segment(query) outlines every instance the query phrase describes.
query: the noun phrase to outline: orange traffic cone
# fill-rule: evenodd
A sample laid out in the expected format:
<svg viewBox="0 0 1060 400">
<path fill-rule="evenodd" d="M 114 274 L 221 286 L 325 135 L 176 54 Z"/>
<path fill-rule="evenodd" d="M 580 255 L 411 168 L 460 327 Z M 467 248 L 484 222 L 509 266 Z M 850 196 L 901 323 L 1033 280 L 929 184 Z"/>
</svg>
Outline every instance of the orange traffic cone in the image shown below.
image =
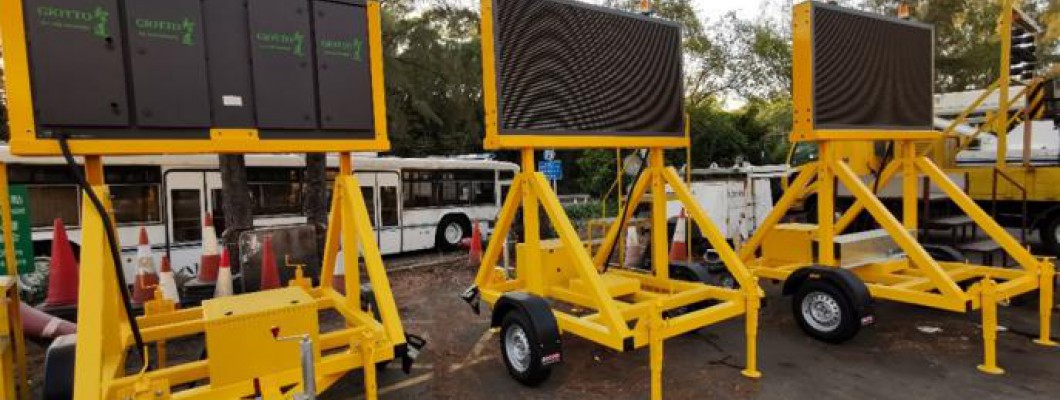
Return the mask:
<svg viewBox="0 0 1060 400">
<path fill-rule="evenodd" d="M 136 276 L 133 293 L 133 301 L 136 303 L 143 303 L 153 299 L 155 289 L 159 283 L 159 279 L 155 271 L 152 250 L 146 229 L 141 226 L 139 234 L 139 240 L 136 259 L 137 264 Z"/>
<path fill-rule="evenodd" d="M 77 304 L 78 298 L 78 273 L 79 267 L 70 244 L 62 219 L 56 218 L 53 224 L 53 238 L 52 242 L 48 292 L 45 306 L 64 306 Z"/>
<path fill-rule="evenodd" d="M 473 224 L 473 232 L 470 239 L 469 250 L 469 266 L 477 267 L 481 264 L 482 248 L 482 235 L 480 230 L 480 226 L 476 220 Z"/>
<path fill-rule="evenodd" d="M 220 255 L 218 251 L 218 245 L 216 233 L 213 225 L 211 213 L 207 213 L 202 230 L 202 252 L 201 261 L 198 273 L 198 280 L 201 282 L 214 282 L 217 280 L 218 268 L 220 260 Z"/>
<path fill-rule="evenodd" d="M 24 303 L 20 303 L 20 309 L 23 331 L 28 336 L 46 339 L 50 339 L 72 333 L 76 333 L 76 325 L 72 323 L 32 307 Z"/>
<path fill-rule="evenodd" d="M 159 284 L 164 297 L 176 304 L 180 304 L 180 297 L 170 263 L 168 256 L 162 256 L 160 265 L 159 280 Z"/>
<path fill-rule="evenodd" d="M 678 261 L 684 261 L 688 260 L 688 247 L 686 241 L 686 237 L 687 233 L 686 228 L 686 217 L 685 210 L 682 209 L 677 219 L 671 247 L 669 255 L 669 259 L 671 262 Z"/>
<path fill-rule="evenodd" d="M 260 282 L 259 290 L 264 290 L 275 289 L 281 287 L 278 268 L 276 262 L 272 244 L 272 236 L 267 234 L 264 238 L 264 243 L 262 251 L 262 258 Z"/>
<path fill-rule="evenodd" d="M 230 255 L 228 250 L 226 247 L 222 253 L 218 273 L 214 296 L 215 298 L 229 296 L 233 295 L 233 284 L 232 275 L 230 267 Z"/>
</svg>

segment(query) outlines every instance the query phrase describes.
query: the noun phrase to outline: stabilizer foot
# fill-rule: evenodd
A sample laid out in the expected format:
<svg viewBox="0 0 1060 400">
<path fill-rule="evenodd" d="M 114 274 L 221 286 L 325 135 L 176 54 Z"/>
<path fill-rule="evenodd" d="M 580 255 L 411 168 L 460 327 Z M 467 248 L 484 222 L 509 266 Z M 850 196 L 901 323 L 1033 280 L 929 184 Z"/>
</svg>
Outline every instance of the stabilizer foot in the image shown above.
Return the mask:
<svg viewBox="0 0 1060 400">
<path fill-rule="evenodd" d="M 762 373 L 760 371 L 754 370 L 745 369 L 741 371 L 742 375 L 748 378 L 755 379 L 761 378 L 762 377 Z"/>
<path fill-rule="evenodd" d="M 1056 347 L 1060 346 L 1060 343 L 1057 342 L 1053 340 L 1034 339 L 1033 342 L 1036 344 L 1047 347 Z"/>
<path fill-rule="evenodd" d="M 1005 373 L 1003 369 L 996 366 L 978 365 L 978 370 L 984 373 L 992 375 L 1001 375 Z"/>
</svg>

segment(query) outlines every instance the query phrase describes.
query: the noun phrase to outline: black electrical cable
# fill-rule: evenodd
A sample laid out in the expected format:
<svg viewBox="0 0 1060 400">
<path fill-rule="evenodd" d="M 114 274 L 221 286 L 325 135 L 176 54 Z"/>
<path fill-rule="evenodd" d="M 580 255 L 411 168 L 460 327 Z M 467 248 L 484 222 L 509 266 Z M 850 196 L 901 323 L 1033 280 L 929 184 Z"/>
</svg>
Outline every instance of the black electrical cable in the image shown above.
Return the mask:
<svg viewBox="0 0 1060 400">
<path fill-rule="evenodd" d="M 616 236 L 616 240 L 621 237 L 621 233 L 625 228 L 625 226 L 628 215 L 636 206 L 629 201 L 633 190 L 643 174 L 647 161 L 646 153 L 640 155 L 641 162 L 636 175 L 637 177 L 630 186 L 625 195 L 626 202 L 627 202 L 626 206 L 623 210 L 620 221 L 619 232 L 619 236 Z M 604 259 L 604 272 L 607 272 L 609 268 L 609 260 L 613 257 L 615 249 L 619 246 L 613 245 L 610 249 L 607 258 Z M 625 171 L 617 171 L 617 173 L 621 174 Z"/>
<path fill-rule="evenodd" d="M 141 360 L 144 360 L 144 341 L 133 311 L 122 264 L 117 240 L 112 222 L 103 204 L 87 181 L 73 156 L 69 146 L 67 137 L 62 134 L 58 139 L 63 156 L 77 183 L 86 194 L 99 215 L 105 230 L 109 250 L 114 266 L 125 312 L 130 325 L 136 346 L 137 352 Z M 151 369 L 148 362 L 146 368 Z"/>
</svg>

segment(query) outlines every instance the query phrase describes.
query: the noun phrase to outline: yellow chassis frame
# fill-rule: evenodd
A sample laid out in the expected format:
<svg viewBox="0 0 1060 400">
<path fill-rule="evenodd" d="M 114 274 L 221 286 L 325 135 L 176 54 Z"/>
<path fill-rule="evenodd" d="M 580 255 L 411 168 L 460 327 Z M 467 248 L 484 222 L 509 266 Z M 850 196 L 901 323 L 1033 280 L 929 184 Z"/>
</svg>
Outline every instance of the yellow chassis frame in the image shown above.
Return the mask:
<svg viewBox="0 0 1060 400">
<path fill-rule="evenodd" d="M 857 175 L 845 161 L 839 159 L 834 148 L 835 142 L 819 141 L 820 157 L 818 161 L 806 165 L 753 236 L 740 251 L 740 258 L 746 262 L 756 276 L 776 280 L 785 280 L 798 269 L 813 266 L 839 267 L 833 247 L 835 236 L 844 232 L 862 211 L 867 211 L 887 232 L 907 255 L 905 259 L 862 266 L 850 270 L 866 284 L 872 297 L 957 312 L 981 309 L 983 322 L 984 360 L 978 369 L 996 375 L 1004 372 L 996 364 L 997 306 L 1000 301 L 1038 290 L 1040 305 L 1040 337 L 1034 342 L 1046 346 L 1056 346 L 1050 335 L 1055 267 L 1049 259 L 1035 257 L 985 212 L 931 160 L 916 153 L 916 140 L 903 135 L 893 135 L 903 138 L 895 143 L 898 153 L 896 159 L 880 174 L 880 184 L 885 185 L 898 174 L 902 177 L 902 221 L 898 219 Z M 924 174 L 938 187 L 1019 265 L 1020 270 L 955 262 L 938 262 L 932 258 L 916 239 L 919 174 Z M 818 258 L 815 263 L 781 263 L 756 255 L 764 240 L 788 212 L 815 177 L 818 194 Z M 839 219 L 835 218 L 834 194 L 837 179 L 852 193 L 856 201 Z M 958 282 L 980 280 L 965 290 L 960 289 Z"/>
<path fill-rule="evenodd" d="M 261 140 L 257 129 L 249 127 L 236 129 L 211 129 L 209 139 L 167 140 L 70 139 L 69 143 L 72 153 L 82 155 L 142 155 L 158 154 L 249 153 L 387 151 L 390 147 L 387 131 L 380 8 L 378 0 L 368 0 L 367 4 L 369 53 L 375 138 L 362 140 L 338 139 Z M 20 155 L 59 155 L 60 149 L 56 139 L 37 139 L 33 107 L 29 62 L 23 16 L 23 0 L 0 0 L 0 33 L 4 47 L 5 81 L 8 99 L 8 113 L 11 137 L 10 142 L 12 154 Z"/>
<path fill-rule="evenodd" d="M 255 394 L 254 381 L 248 380 L 220 387 L 210 386 L 210 359 L 169 365 L 165 348 L 166 341 L 205 333 L 202 307 L 178 309 L 170 302 L 160 298 L 145 304 L 146 315 L 137 318 L 144 341 L 153 346 L 157 368 L 148 371 L 126 375 L 126 355 L 135 344 L 127 317 L 121 307 L 116 276 L 100 216 L 87 197 L 83 201 L 83 219 L 84 239 L 82 244 L 80 290 L 78 323 L 78 337 L 76 351 L 75 400 L 150 398 L 197 399 L 239 398 Z M 360 368 L 364 370 L 366 397 L 373 400 L 377 395 L 375 363 L 395 358 L 395 347 L 405 345 L 405 337 L 358 182 L 354 174 L 350 154 L 340 154 L 340 175 L 336 178 L 319 287 L 312 287 L 308 279 L 296 279 L 291 283 L 302 287 L 315 299 L 318 310 L 335 310 L 347 320 L 345 329 L 320 334 L 314 346 L 323 354 L 315 365 L 317 389 L 322 392 L 349 371 Z M 258 378 L 261 393 L 265 399 L 290 398 L 303 388 L 300 367 Z M 85 159 L 86 178 L 94 191 L 105 203 L 108 213 L 112 212 L 100 157 L 90 156 Z M 366 273 L 373 287 L 380 320 L 360 308 L 359 247 L 363 253 Z M 341 240 L 346 271 L 345 296 L 332 288 L 332 278 Z M 271 355 L 264 352 L 244 361 L 249 364 L 270 362 Z M 175 386 L 193 382 L 202 383 L 194 388 L 171 392 Z M 223 341 L 239 342 L 241 337 L 223 337 Z"/>
<path fill-rule="evenodd" d="M 747 364 L 742 374 L 754 378 L 760 377 L 756 361 L 758 313 L 762 294 L 754 278 L 693 197 L 675 170 L 664 166 L 663 148 L 651 148 L 649 165 L 634 187 L 630 201 L 636 205 L 646 193 L 652 195 L 652 256 L 654 273 L 645 273 L 613 267 L 605 271 L 604 266 L 624 222 L 616 219 L 595 256 L 591 256 L 543 175 L 534 171 L 534 149 L 522 149 L 522 170 L 514 179 L 501 211 L 475 280 L 483 300 L 492 307 L 505 293 L 519 291 L 569 304 L 592 312 L 575 314 L 553 309 L 560 331 L 570 333 L 618 351 L 624 351 L 649 346 L 650 352 L 652 399 L 662 398 L 662 354 L 663 340 L 746 314 Z M 740 284 L 741 289 L 729 289 L 670 279 L 666 214 L 666 184 L 670 186 L 707 238 L 718 250 L 729 271 Z M 509 277 L 497 264 L 519 206 L 523 209 L 524 246 L 531 251 L 521 253 L 514 277 Z M 566 262 L 562 266 L 542 264 L 539 207 L 543 208 L 559 238 L 559 257 Z M 608 278 L 637 282 L 640 288 L 633 293 L 616 299 L 609 291 Z M 718 300 L 716 305 L 671 318 L 665 317 L 664 312 L 707 300 Z"/>
</svg>

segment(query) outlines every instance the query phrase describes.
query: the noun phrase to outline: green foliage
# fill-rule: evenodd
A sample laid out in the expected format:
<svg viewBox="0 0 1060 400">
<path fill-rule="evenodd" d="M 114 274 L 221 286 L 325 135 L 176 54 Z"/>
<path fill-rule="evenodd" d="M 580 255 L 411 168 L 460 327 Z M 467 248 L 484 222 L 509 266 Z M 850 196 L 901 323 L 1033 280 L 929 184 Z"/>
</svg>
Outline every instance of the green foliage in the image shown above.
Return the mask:
<svg viewBox="0 0 1060 400">
<path fill-rule="evenodd" d="M 580 222 L 602 217 L 604 208 L 603 207 L 603 203 L 599 201 L 593 201 L 591 202 L 566 205 L 564 209 L 570 220 Z M 613 211 L 614 209 L 613 204 L 609 209 Z"/>
<path fill-rule="evenodd" d="M 476 10 L 438 3 L 425 9 L 414 9 L 409 2 L 384 2 L 383 32 L 389 132 L 394 154 L 401 156 L 442 155 L 481 152 L 482 123 L 480 46 L 477 27 L 480 19 Z"/>
</svg>

